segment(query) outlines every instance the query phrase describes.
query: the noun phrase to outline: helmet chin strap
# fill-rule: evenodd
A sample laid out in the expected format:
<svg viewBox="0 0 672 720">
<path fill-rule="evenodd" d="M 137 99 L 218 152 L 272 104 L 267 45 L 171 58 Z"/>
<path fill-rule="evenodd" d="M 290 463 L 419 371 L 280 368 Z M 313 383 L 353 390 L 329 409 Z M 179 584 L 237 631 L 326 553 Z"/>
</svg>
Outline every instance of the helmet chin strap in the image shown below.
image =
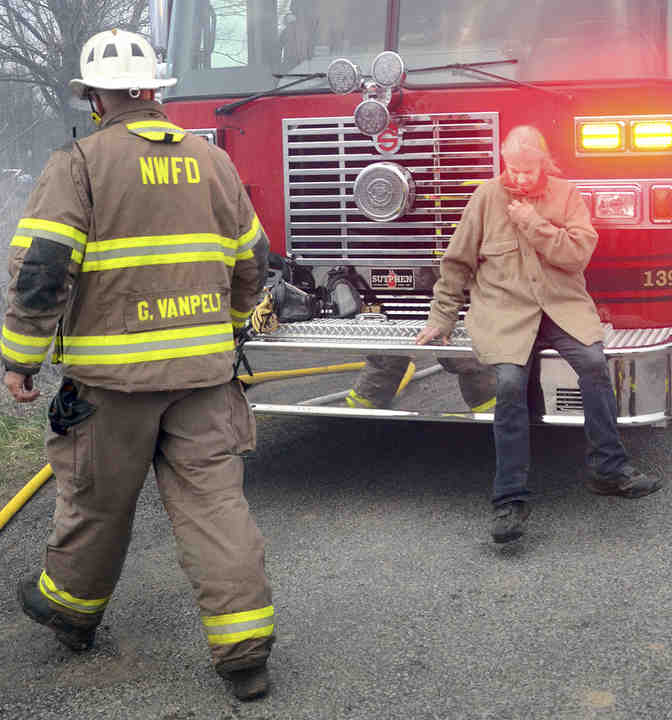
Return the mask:
<svg viewBox="0 0 672 720">
<path fill-rule="evenodd" d="M 91 118 L 97 127 L 101 125 L 106 111 L 99 95 L 93 91 L 89 91 L 87 94 L 91 110 Z M 129 97 L 135 100 L 139 99 L 143 101 L 153 101 L 155 97 L 155 89 L 141 89 L 136 87 L 127 89 Z"/>
<path fill-rule="evenodd" d="M 102 124 L 103 116 L 105 112 L 100 96 L 94 92 L 89 92 L 87 95 L 91 110 L 91 118 L 96 126 L 98 127 Z"/>
</svg>

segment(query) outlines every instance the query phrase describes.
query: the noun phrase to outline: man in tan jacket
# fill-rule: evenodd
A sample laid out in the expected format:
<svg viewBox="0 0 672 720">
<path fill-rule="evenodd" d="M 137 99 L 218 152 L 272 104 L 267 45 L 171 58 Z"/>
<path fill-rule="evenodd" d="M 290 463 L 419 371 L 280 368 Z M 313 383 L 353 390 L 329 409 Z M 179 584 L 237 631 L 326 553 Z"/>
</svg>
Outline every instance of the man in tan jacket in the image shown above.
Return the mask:
<svg viewBox="0 0 672 720">
<path fill-rule="evenodd" d="M 615 398 L 603 350 L 603 332 L 596 308 L 585 287 L 584 271 L 598 241 L 584 202 L 572 184 L 553 176 L 557 171 L 542 135 L 532 126 L 519 126 L 510 131 L 501 148 L 507 171 L 479 187 L 470 200 L 442 261 L 426 326 L 415 340 L 420 346 L 441 337 L 446 344 L 463 301 L 463 290 L 470 281 L 471 306 L 464 320 L 480 362 L 494 365 L 497 377 L 494 434 L 497 459 L 494 483 L 492 533 L 495 543 L 509 542 L 521 536 L 530 513 L 527 478 L 530 461 L 527 392 L 530 369 L 537 349 L 553 346 L 578 374 L 584 407 L 588 470 L 587 489 L 594 493 L 634 498 L 650 494 L 662 487 L 661 479 L 644 474 L 632 466 L 618 435 Z"/>
<path fill-rule="evenodd" d="M 55 631 L 57 638 L 73 650 L 89 649 L 121 572 L 130 539 L 136 502 L 151 464 L 174 530 L 181 564 L 191 581 L 216 671 L 231 681 L 237 698 L 248 699 L 264 694 L 268 685 L 266 663 L 274 637 L 274 611 L 264 565 L 264 543 L 243 495 L 243 454 L 255 446 L 255 423 L 239 382 L 233 378 L 234 332 L 251 313 L 266 277 L 269 242 L 227 153 L 169 122 L 154 98 L 154 89 L 176 82 L 157 78 L 154 51 L 141 36 L 117 30 L 97 34 L 86 43 L 81 54 L 82 78 L 71 81 L 76 94 L 91 101 L 101 131 L 54 152 L 34 191 L 11 244 L 9 302 L 0 340 L 7 387 L 18 402 L 32 402 L 39 394 L 32 383 L 56 334 L 53 358 L 64 365 L 64 381 L 50 408 L 51 431 L 46 446 L 59 491 L 43 571 L 19 584 L 18 595 L 25 614 Z"/>
</svg>

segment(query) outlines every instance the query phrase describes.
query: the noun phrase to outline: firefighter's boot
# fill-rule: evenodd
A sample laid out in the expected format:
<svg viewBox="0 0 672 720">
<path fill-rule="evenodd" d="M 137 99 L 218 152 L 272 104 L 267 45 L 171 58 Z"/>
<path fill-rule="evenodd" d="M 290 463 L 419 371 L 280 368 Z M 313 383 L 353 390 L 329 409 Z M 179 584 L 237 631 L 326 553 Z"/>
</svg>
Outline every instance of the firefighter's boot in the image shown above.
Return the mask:
<svg viewBox="0 0 672 720">
<path fill-rule="evenodd" d="M 265 664 L 237 670 L 227 670 L 220 665 L 216 666 L 217 673 L 231 682 L 234 695 L 240 700 L 251 700 L 262 697 L 268 692 L 270 682 L 267 668 Z"/>
<path fill-rule="evenodd" d="M 76 652 L 84 651 L 90 649 L 94 643 L 97 624 L 78 626 L 68 617 L 56 610 L 38 588 L 39 575 L 34 575 L 19 582 L 17 590 L 18 599 L 25 614 L 34 621 L 51 629 L 61 643 Z"/>
</svg>

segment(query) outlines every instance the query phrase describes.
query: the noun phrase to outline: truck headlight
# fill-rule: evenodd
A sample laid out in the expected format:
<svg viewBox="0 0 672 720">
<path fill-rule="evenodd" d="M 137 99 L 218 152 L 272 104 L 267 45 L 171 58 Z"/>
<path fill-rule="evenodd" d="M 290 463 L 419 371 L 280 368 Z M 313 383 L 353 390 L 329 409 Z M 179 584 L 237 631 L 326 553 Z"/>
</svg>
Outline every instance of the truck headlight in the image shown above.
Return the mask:
<svg viewBox="0 0 672 720">
<path fill-rule="evenodd" d="M 368 135 L 374 136 L 379 134 L 389 126 L 390 118 L 390 114 L 385 104 L 375 99 L 371 98 L 362 101 L 355 109 L 354 114 L 354 120 L 356 125 L 361 132 Z"/>
<path fill-rule="evenodd" d="M 349 60 L 341 58 L 331 62 L 327 70 L 327 80 L 330 87 L 333 92 L 339 94 L 347 94 L 359 88 L 361 84 L 361 76 L 359 68 Z"/>
<path fill-rule="evenodd" d="M 390 51 L 384 51 L 375 58 L 372 65 L 372 74 L 373 78 L 378 85 L 384 88 L 395 88 L 400 86 L 405 76 L 405 66 L 402 58 L 396 52 Z"/>
</svg>

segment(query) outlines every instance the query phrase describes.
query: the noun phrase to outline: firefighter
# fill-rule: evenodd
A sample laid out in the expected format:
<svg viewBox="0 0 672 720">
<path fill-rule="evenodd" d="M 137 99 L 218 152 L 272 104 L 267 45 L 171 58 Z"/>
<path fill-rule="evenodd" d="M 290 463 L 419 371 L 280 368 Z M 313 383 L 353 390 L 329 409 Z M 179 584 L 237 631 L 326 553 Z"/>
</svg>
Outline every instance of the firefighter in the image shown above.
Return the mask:
<svg viewBox="0 0 672 720">
<path fill-rule="evenodd" d="M 586 204 L 571 183 L 559 178 L 542 133 L 529 125 L 513 128 L 501 146 L 506 172 L 480 186 L 470 200 L 450 244 L 443 257 L 426 326 L 415 340 L 420 346 L 438 338 L 447 343 L 463 301 L 463 290 L 470 281 L 471 305 L 464 321 L 480 361 L 496 368 L 496 396 L 494 434 L 497 460 L 493 497 L 492 538 L 498 544 L 521 537 L 530 512 L 527 478 L 530 460 L 527 396 L 529 374 L 539 348 L 554 347 L 578 374 L 582 394 L 587 442 L 587 489 L 597 494 L 639 498 L 662 488 L 661 479 L 637 470 L 631 463 L 618 435 L 616 402 L 603 349 L 604 334 L 595 305 L 586 290 L 583 272 L 599 239 L 591 224 Z"/>
<path fill-rule="evenodd" d="M 99 131 L 54 152 L 30 198 L 11 245 L 9 303 L 1 335 L 5 385 L 18 402 L 31 402 L 40 394 L 33 382 L 55 336 L 53 359 L 63 364 L 63 383 L 51 406 L 47 453 L 57 481 L 57 502 L 42 571 L 18 584 L 20 606 L 31 619 L 55 631 L 57 639 L 75 651 L 90 648 L 118 580 L 130 540 L 136 502 L 151 464 L 176 537 L 180 564 L 191 581 L 216 670 L 231 682 L 235 696 L 245 700 L 265 694 L 268 686 L 266 663 L 274 638 L 274 610 L 264 566 L 264 540 L 251 516 L 243 491 L 243 454 L 255 447 L 255 423 L 239 381 L 233 378 L 234 336 L 250 314 L 266 277 L 269 242 L 227 153 L 168 121 L 154 97 L 155 88 L 173 85 L 177 80 L 157 78 L 157 61 L 151 46 L 140 35 L 113 29 L 95 35 L 82 47 L 81 78 L 70 81 L 75 94 L 90 101 Z"/>
</svg>

